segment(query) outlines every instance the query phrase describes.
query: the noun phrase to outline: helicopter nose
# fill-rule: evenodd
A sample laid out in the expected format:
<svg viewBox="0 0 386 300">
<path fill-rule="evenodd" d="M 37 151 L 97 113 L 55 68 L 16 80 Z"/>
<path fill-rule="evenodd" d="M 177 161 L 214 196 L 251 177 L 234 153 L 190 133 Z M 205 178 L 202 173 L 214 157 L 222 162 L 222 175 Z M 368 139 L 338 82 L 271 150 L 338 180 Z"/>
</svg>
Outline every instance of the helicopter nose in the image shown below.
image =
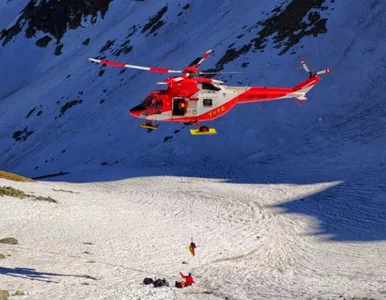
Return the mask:
<svg viewBox="0 0 386 300">
<path fill-rule="evenodd" d="M 130 114 L 135 117 L 140 117 L 140 115 L 144 110 L 145 108 L 141 105 L 139 105 L 134 107 L 129 110 L 129 114 Z"/>
<path fill-rule="evenodd" d="M 139 117 L 140 111 L 135 110 L 131 109 L 129 110 L 129 114 L 135 117 Z"/>
</svg>

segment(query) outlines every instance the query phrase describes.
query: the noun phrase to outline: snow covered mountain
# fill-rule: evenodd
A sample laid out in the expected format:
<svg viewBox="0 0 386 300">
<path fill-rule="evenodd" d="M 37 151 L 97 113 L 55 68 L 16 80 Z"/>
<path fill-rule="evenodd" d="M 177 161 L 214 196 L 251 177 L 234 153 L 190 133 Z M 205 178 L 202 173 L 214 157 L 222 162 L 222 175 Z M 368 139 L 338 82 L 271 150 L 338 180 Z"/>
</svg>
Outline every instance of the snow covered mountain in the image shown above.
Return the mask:
<svg viewBox="0 0 386 300">
<path fill-rule="evenodd" d="M 308 272 L 284 275 L 289 288 L 294 282 L 293 276 L 304 286 L 288 292 L 263 289 L 266 293 L 253 292 L 254 286 L 264 287 L 270 280 L 243 285 L 242 261 L 221 272 L 221 278 L 231 275 L 247 292 L 237 291 L 233 294 L 224 284 L 220 294 L 239 299 L 304 299 L 317 296 L 317 289 L 305 293 L 306 278 L 322 269 L 315 279 L 330 287 L 336 279 L 342 286 L 356 285 L 358 294 L 382 299 L 385 275 L 386 158 L 386 101 L 385 96 L 386 52 L 386 3 L 378 0 L 357 1 L 354 5 L 348 1 L 320 0 L 274 0 L 260 1 L 228 0 L 177 0 L 173 1 L 97 0 L 72 1 L 48 0 L 8 0 L 0 3 L 0 169 L 38 178 L 51 174 L 63 174 L 49 180 L 83 183 L 88 182 L 93 189 L 96 181 L 117 188 L 120 179 L 127 192 L 127 182 L 143 179 L 155 190 L 163 190 L 175 205 L 180 194 L 167 193 L 170 183 L 154 179 L 165 175 L 171 181 L 189 177 L 196 189 L 212 191 L 215 199 L 232 199 L 252 210 L 274 209 L 286 222 L 275 216 L 277 230 L 263 232 L 273 235 L 269 250 L 263 247 L 250 257 L 258 260 L 264 253 L 266 262 L 279 267 L 293 262 L 290 256 L 313 260 Z M 204 63 L 203 69 L 222 70 L 245 70 L 242 74 L 215 76 L 231 85 L 277 86 L 292 87 L 307 77 L 299 64 L 304 57 L 312 70 L 332 68 L 332 76 L 326 76 L 308 95 L 309 100 L 299 107 L 289 100 L 238 106 L 226 115 L 210 123 L 218 132 L 216 136 L 192 137 L 185 126 L 161 122 L 159 131 L 148 133 L 139 127 L 140 121 L 129 116 L 126 112 L 159 86 L 154 85 L 166 76 L 139 71 L 108 68 L 90 63 L 88 57 L 112 59 L 146 66 L 182 68 L 210 48 L 216 52 Z M 314 239 L 321 238 L 327 243 L 303 244 L 297 230 L 290 231 L 292 221 L 306 227 L 311 223 L 298 216 L 313 220 L 315 228 L 306 232 Z M 352 266 L 345 276 L 332 266 L 346 251 L 350 256 L 343 264 Z M 288 245 L 305 245 L 286 248 L 285 241 L 274 236 L 297 236 Z M 254 260 L 252 269 L 259 277 L 270 269 L 260 268 Z M 250 207 L 247 200 L 256 197 L 255 189 L 261 189 L 256 200 L 260 205 Z M 245 253 L 254 249 L 250 241 L 239 251 Z M 328 257 L 334 257 L 328 268 L 319 267 Z M 209 211 L 227 214 L 221 205 Z M 337 296 L 339 292 L 329 293 L 326 287 L 323 297 Z M 353 264 L 365 275 L 358 277 Z M 217 267 L 205 270 L 213 276 Z M 306 265 L 294 263 L 296 267 L 308 269 Z M 242 209 L 234 213 L 242 219 Z M 186 194 L 193 193 L 187 183 Z M 207 206 L 210 201 L 206 199 L 202 205 Z M 239 232 L 247 232 L 248 225 Z M 376 277 L 371 288 L 371 277 Z M 281 278 L 279 272 L 272 277 Z"/>
<path fill-rule="evenodd" d="M 239 107 L 225 117 L 213 123 L 221 132 L 217 137 L 194 139 L 185 131 L 174 133 L 180 126 L 167 124 L 163 125 L 160 132 L 149 134 L 138 128 L 140 121 L 127 116 L 127 110 L 144 98 L 148 92 L 158 88 L 155 83 L 166 76 L 130 70 L 108 69 L 89 63 L 87 57 L 102 57 L 145 65 L 183 67 L 210 48 L 216 50 L 215 55 L 205 62 L 204 68 L 245 70 L 252 72 L 227 78 L 227 83 L 246 85 L 274 85 L 293 86 L 306 77 L 299 64 L 300 57 L 306 57 L 311 67 L 317 69 L 337 65 L 338 56 L 319 48 L 330 43 L 332 38 L 327 34 L 326 21 L 340 15 L 336 4 L 319 1 L 305 5 L 297 1 L 290 3 L 277 1 L 251 5 L 249 1 L 174 1 L 170 3 L 162 1 L 90 1 L 81 6 L 78 1 L 30 1 L 24 9 L 25 3 L 12 1 L 2 4 L 2 15 L 11 15 L 2 32 L 1 65 L 4 77 L 0 92 L 2 108 L 11 118 L 2 118 L 2 164 L 4 168 L 35 177 L 51 173 L 68 172 L 73 174 L 88 169 L 99 169 L 105 161 L 109 166 L 104 169 L 126 170 L 141 167 L 189 168 L 194 166 L 212 165 L 215 172 L 219 163 L 231 161 L 227 169 L 232 170 L 243 162 L 250 164 L 271 161 L 263 156 L 282 152 L 274 149 L 294 138 L 298 141 L 298 128 L 319 125 L 319 118 L 327 112 L 335 93 L 333 89 L 339 73 L 331 79 L 327 79 L 312 96 L 313 104 L 298 109 L 289 101 L 277 104 Z M 320 101 L 318 95 L 325 95 Z"/>
</svg>

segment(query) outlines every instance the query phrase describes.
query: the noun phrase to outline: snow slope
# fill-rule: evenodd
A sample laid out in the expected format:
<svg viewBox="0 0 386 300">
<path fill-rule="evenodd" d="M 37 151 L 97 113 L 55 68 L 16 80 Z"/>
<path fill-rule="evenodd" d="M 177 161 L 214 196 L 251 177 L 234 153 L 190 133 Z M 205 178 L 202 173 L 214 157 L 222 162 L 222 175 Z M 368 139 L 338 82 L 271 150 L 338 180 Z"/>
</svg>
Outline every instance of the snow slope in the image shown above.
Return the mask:
<svg viewBox="0 0 386 300">
<path fill-rule="evenodd" d="M 46 34 L 37 30 L 35 37 L 26 38 L 23 31 L 0 49 L 1 84 L 0 89 L 0 165 L 2 169 L 33 177 L 63 172 L 68 175 L 51 178 L 58 183 L 18 184 L 21 189 L 49 192 L 61 199 L 57 207 L 45 204 L 33 204 L 7 199 L 4 205 L 11 216 L 0 220 L 5 235 L 15 235 L 28 240 L 19 246 L 2 248 L 12 254 L 0 275 L 9 289 L 16 289 L 19 284 L 36 299 L 51 299 L 54 292 L 65 299 L 67 288 L 75 282 L 79 284 L 71 297 L 95 299 L 96 295 L 118 299 L 190 297 L 241 299 L 279 299 L 336 298 L 340 295 L 384 298 L 385 224 L 385 105 L 384 92 L 386 25 L 383 17 L 386 6 L 382 1 L 364 1 L 354 7 L 346 2 L 318 1 L 301 18 L 306 25 L 299 28 L 292 24 L 301 10 L 289 9 L 300 1 L 172 1 L 116 1 L 111 2 L 103 20 L 100 13 L 94 24 L 89 16 L 82 18 L 82 26 L 66 32 L 61 39 L 62 55 L 54 55 L 57 45 L 53 39 L 45 49 L 34 44 Z M 309 93 L 309 101 L 298 108 L 291 100 L 239 106 L 223 117 L 210 123 L 220 134 L 209 137 L 193 137 L 179 125 L 161 124 L 159 131 L 148 134 L 137 127 L 140 122 L 127 115 L 127 110 L 157 87 L 154 83 L 164 76 L 129 70 L 108 69 L 89 63 L 87 58 L 100 56 L 135 64 L 181 68 L 210 48 L 216 51 L 203 68 L 249 71 L 243 75 L 216 76 L 230 84 L 293 86 L 306 77 L 298 61 L 304 56 L 312 70 L 330 68 L 334 71 Z M 139 285 L 145 274 L 132 269 L 144 270 L 148 273 L 175 276 L 187 254 L 184 248 L 189 241 L 185 233 L 190 215 L 183 205 L 196 205 L 194 224 L 199 232 L 200 256 L 188 263 L 200 278 L 196 289 L 210 288 L 215 294 L 190 296 L 169 290 L 155 292 Z M 0 3 L 0 29 L 13 25 L 26 1 Z M 28 280 L 33 274 L 14 277 L 16 267 L 25 268 L 32 267 L 41 273 L 70 274 L 78 276 L 49 276 L 50 280 L 60 281 L 56 287 Z M 85 262 L 82 252 L 89 248 L 81 244 L 87 238 L 95 237 L 94 264 Z M 101 281 L 90 282 L 91 286 L 80 286 L 82 272 L 86 270 Z M 161 13 L 162 26 L 144 30 L 151 19 Z M 153 232 L 159 229 L 161 220 L 168 232 L 155 241 Z M 79 195 L 53 192 L 52 187 L 80 191 Z M 327 32 L 313 35 L 311 31 L 322 26 L 325 18 Z M 35 215 L 36 225 L 29 227 L 22 223 Z M 50 260 L 41 250 L 53 247 Z M 288 37 L 280 26 L 295 30 Z M 312 23 L 315 13 L 321 14 L 319 21 Z M 135 250 L 127 250 L 131 243 L 139 244 Z M 63 255 L 73 260 L 64 262 L 58 259 Z M 164 253 L 161 260 L 154 250 Z"/>
<path fill-rule="evenodd" d="M 222 299 L 332 299 L 343 297 L 371 297 L 382 300 L 385 292 L 384 284 L 386 276 L 384 242 L 368 244 L 355 242 L 331 242 L 314 234 L 318 227 L 316 220 L 303 215 L 289 216 L 281 213 L 275 206 L 303 195 L 318 193 L 338 183 L 326 183 L 307 185 L 270 185 L 224 184 L 217 180 L 181 177 L 145 177 L 107 183 L 70 184 L 66 183 L 12 183 L 1 180 L 1 184 L 11 185 L 37 195 L 49 195 L 58 200 L 58 204 L 37 202 L 8 198 L 2 199 L 2 206 L 7 213 L 0 221 L 1 228 L 6 228 L 6 234 L 19 237 L 19 245 L 0 245 L 1 252 L 11 256 L 2 261 L 0 269 L 1 286 L 13 292 L 17 289 L 26 292 L 28 299 Z M 169 288 L 157 288 L 141 285 L 144 277 L 166 278 L 171 284 L 178 279 L 178 271 L 194 273 L 197 283 L 195 287 L 182 290 Z M 187 250 L 191 233 L 198 246 L 195 258 Z M 208 290 L 212 294 L 202 294 Z"/>
</svg>

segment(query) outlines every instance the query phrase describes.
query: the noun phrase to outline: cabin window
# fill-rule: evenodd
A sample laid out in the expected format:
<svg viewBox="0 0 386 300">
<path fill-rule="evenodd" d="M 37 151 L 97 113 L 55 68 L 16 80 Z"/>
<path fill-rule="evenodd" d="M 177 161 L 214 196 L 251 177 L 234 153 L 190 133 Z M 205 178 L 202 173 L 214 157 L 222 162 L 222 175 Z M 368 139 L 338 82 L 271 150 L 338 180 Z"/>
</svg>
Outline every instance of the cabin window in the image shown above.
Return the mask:
<svg viewBox="0 0 386 300">
<path fill-rule="evenodd" d="M 203 106 L 206 107 L 212 107 L 212 99 L 203 99 Z"/>
<path fill-rule="evenodd" d="M 211 83 L 207 83 L 206 82 L 202 83 L 202 89 L 205 90 L 219 91 L 222 89 L 218 87 L 217 87 Z"/>
<path fill-rule="evenodd" d="M 173 101 L 173 109 L 172 114 L 175 116 L 184 116 L 186 112 L 186 102 L 184 98 L 174 98 Z"/>
<path fill-rule="evenodd" d="M 157 114 L 161 114 L 162 113 L 161 108 L 162 110 L 162 104 L 163 104 L 161 100 L 157 100 L 159 101 L 156 101 L 155 109 Z"/>
</svg>

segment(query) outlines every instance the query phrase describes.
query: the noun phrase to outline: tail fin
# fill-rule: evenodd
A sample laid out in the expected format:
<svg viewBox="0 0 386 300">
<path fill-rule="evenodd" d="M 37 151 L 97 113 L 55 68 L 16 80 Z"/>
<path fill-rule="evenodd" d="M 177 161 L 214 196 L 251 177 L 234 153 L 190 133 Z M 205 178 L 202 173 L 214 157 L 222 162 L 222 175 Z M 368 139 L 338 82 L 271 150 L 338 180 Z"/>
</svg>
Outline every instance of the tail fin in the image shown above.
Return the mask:
<svg viewBox="0 0 386 300">
<path fill-rule="evenodd" d="M 305 101 L 308 99 L 305 97 L 308 92 L 319 82 L 320 78 L 316 77 L 311 77 L 304 81 L 299 84 L 292 89 L 294 91 L 289 95 L 295 98 L 299 101 Z"/>
</svg>

